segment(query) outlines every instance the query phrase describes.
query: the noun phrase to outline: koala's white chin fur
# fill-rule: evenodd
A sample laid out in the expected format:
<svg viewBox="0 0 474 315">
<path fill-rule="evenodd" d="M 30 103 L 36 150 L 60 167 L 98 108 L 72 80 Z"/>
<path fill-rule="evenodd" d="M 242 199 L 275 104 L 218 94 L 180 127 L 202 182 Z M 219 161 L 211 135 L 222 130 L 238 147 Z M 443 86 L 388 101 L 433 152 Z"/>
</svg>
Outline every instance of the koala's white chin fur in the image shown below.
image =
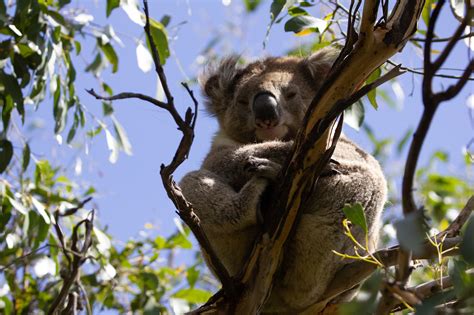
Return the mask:
<svg viewBox="0 0 474 315">
<path fill-rule="evenodd" d="M 277 140 L 282 139 L 287 135 L 288 131 L 288 127 L 285 125 L 278 125 L 278 126 L 271 128 L 256 128 L 256 136 L 258 140 L 262 141 Z"/>
</svg>

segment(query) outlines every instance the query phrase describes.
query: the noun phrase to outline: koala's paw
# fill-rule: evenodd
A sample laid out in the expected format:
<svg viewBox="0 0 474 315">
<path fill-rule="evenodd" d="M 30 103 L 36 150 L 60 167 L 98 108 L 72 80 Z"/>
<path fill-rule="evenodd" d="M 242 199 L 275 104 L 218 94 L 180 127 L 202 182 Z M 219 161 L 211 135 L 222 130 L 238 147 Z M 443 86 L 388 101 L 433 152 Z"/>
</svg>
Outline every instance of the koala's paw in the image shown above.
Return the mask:
<svg viewBox="0 0 474 315">
<path fill-rule="evenodd" d="M 279 173 L 282 167 L 281 165 L 272 161 L 268 159 L 255 157 L 253 156 L 249 156 L 244 166 L 244 171 L 252 175 L 263 177 L 271 180 L 275 180 Z"/>
</svg>

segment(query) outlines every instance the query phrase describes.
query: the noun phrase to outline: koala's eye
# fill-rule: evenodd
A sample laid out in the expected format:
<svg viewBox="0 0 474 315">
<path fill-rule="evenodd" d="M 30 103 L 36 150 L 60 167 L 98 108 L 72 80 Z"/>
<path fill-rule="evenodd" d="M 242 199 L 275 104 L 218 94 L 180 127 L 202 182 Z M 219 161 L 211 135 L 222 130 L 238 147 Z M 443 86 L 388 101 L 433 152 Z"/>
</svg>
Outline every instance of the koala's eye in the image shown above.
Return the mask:
<svg viewBox="0 0 474 315">
<path fill-rule="evenodd" d="M 238 99 L 237 102 L 239 105 L 246 106 L 248 104 L 248 100 L 243 98 L 242 99 Z"/>
<path fill-rule="evenodd" d="M 290 91 L 285 94 L 285 98 L 288 100 L 292 99 L 298 94 L 294 91 Z"/>
</svg>

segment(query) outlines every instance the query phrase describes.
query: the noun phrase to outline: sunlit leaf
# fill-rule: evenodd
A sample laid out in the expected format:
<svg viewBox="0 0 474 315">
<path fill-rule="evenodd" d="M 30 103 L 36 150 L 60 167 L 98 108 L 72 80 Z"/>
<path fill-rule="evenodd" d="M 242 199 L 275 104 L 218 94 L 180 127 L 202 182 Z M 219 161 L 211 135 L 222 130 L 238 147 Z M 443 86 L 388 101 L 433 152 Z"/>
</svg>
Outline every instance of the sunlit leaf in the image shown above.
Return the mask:
<svg viewBox="0 0 474 315">
<path fill-rule="evenodd" d="M 327 22 L 321 19 L 310 16 L 300 15 L 291 18 L 285 23 L 284 29 L 286 32 L 290 32 L 299 33 L 304 30 L 314 30 L 318 32 L 322 32 L 327 26 Z"/>
<path fill-rule="evenodd" d="M 152 36 L 155 46 L 159 55 L 160 64 L 163 65 L 165 64 L 167 59 L 170 55 L 168 44 L 168 38 L 166 30 L 164 26 L 159 22 L 153 19 L 150 19 L 150 32 Z M 147 40 L 147 46 L 151 49 L 149 42 Z"/>
<path fill-rule="evenodd" d="M 342 209 L 347 219 L 352 222 L 352 223 L 361 227 L 365 233 L 368 233 L 368 228 L 365 215 L 364 210 L 361 204 L 357 203 L 354 205 L 346 204 L 343 209 Z"/>
<path fill-rule="evenodd" d="M 185 300 L 191 303 L 203 303 L 207 301 L 211 296 L 212 294 L 211 292 L 196 288 L 191 288 L 187 289 L 184 289 L 180 290 L 173 295 L 174 298 L 177 298 Z"/>
<path fill-rule="evenodd" d="M 344 123 L 345 123 L 351 127 L 356 130 L 359 130 L 364 120 L 365 114 L 365 109 L 362 103 L 363 102 L 358 101 L 352 105 L 344 111 Z"/>
<path fill-rule="evenodd" d="M 129 140 L 124 128 L 121 125 L 113 115 L 112 119 L 118 142 L 119 142 L 121 147 L 126 154 L 128 155 L 132 155 L 132 147 Z"/>
<path fill-rule="evenodd" d="M 37 277 L 43 277 L 49 274 L 50 275 L 54 276 L 56 273 L 56 265 L 54 261 L 50 258 L 44 256 L 36 261 L 33 267 L 33 270 Z"/>
<path fill-rule="evenodd" d="M 123 9 L 130 19 L 130 20 L 139 25 L 143 27 L 145 24 L 142 12 L 138 9 L 137 2 L 134 0 L 123 0 L 121 4 L 121 8 Z"/>
<path fill-rule="evenodd" d="M 136 48 L 136 52 L 138 67 L 145 73 L 149 72 L 152 69 L 153 65 L 153 59 L 150 53 L 145 47 L 142 43 L 139 43 Z"/>
<path fill-rule="evenodd" d="M 107 128 L 106 130 L 105 128 L 106 139 L 107 145 L 109 150 L 111 151 L 109 157 L 109 162 L 113 164 L 118 160 L 120 146 L 118 142 L 112 135 Z"/>
<path fill-rule="evenodd" d="M 261 0 L 245 0 L 243 1 L 247 12 L 252 12 L 256 10 L 261 3 Z"/>
<path fill-rule="evenodd" d="M 474 26 L 474 14 L 473 16 L 474 10 L 474 0 L 450 0 L 450 5 L 452 12 L 456 19 L 458 19 L 461 23 L 466 15 L 466 4 L 467 6 L 469 2 L 470 3 L 471 9 L 471 18 L 469 22 L 468 20 L 468 25 Z"/>
<path fill-rule="evenodd" d="M 376 99 L 376 93 L 377 93 L 376 89 L 372 89 L 367 95 L 368 98 L 372 106 L 376 109 L 378 108 L 378 105 Z M 369 76 L 367 80 L 367 84 L 369 84 L 373 82 L 378 79 L 381 75 L 381 70 L 382 69 L 378 68 Z"/>
<path fill-rule="evenodd" d="M 31 200 L 31 201 L 33 205 L 41 216 L 46 224 L 50 224 L 51 222 L 50 218 L 46 210 L 45 206 L 34 197 L 32 195 Z"/>
<path fill-rule="evenodd" d="M 104 53 L 107 59 L 112 65 L 113 66 L 112 71 L 114 74 L 118 69 L 118 57 L 114 49 L 110 43 L 108 43 L 104 45 L 100 45 L 100 47 Z"/>
<path fill-rule="evenodd" d="M 115 8 L 119 7 L 120 3 L 120 0 L 107 0 L 106 12 L 106 16 L 109 17 L 111 13 Z"/>
</svg>

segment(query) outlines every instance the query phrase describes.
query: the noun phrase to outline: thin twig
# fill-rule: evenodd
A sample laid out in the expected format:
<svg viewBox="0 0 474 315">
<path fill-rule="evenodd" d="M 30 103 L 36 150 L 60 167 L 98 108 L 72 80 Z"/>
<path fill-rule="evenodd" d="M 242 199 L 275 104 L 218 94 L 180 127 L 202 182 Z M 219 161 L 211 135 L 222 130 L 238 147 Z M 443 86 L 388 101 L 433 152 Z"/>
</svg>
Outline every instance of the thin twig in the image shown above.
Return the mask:
<svg viewBox="0 0 474 315">
<path fill-rule="evenodd" d="M 430 41 L 433 42 L 447 42 L 452 40 L 452 37 L 447 37 L 445 38 L 434 38 Z M 466 39 L 467 38 L 474 37 L 474 32 L 470 32 L 470 33 L 460 36 L 458 40 Z M 409 40 L 411 41 L 424 42 L 426 42 L 426 38 L 413 38 Z"/>
</svg>

